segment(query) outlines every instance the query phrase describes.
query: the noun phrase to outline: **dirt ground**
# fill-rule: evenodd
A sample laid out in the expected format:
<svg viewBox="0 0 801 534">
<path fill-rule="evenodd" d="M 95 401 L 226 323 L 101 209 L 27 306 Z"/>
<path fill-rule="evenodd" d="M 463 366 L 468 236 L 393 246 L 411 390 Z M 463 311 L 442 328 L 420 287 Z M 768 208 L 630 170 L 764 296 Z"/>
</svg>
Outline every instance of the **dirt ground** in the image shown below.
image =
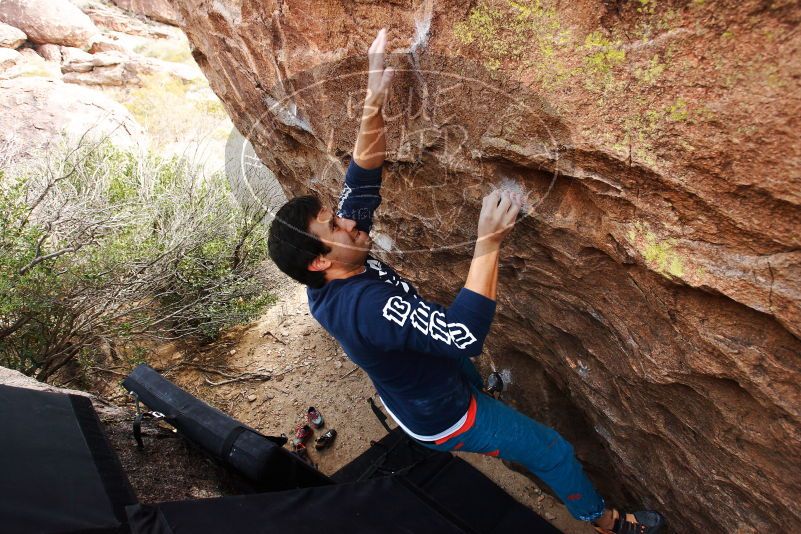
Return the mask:
<svg viewBox="0 0 801 534">
<path fill-rule="evenodd" d="M 321 452 L 310 447 L 309 456 L 321 472 L 330 475 L 370 447 L 370 441 L 382 438 L 385 431 L 369 407 L 368 399 L 376 393 L 366 374 L 349 361 L 340 347 L 309 314 L 304 287 L 285 279 L 275 289 L 280 301 L 255 323 L 229 331 L 212 349 L 190 355 L 172 345 L 163 346 L 148 362 L 187 391 L 265 434 L 292 436 L 297 425 L 304 423 L 304 415 L 308 406 L 315 406 L 326 419 L 325 429 L 334 428 L 338 434 L 333 446 Z M 109 432 L 138 495 L 145 502 L 216 496 L 234 492 L 222 472 L 196 451 L 189 450 L 167 434 L 154 429 L 145 437 L 146 452 L 136 450 L 129 436 L 126 421 L 105 422 L 114 426 Z M 595 532 L 587 525 L 572 519 L 562 504 L 542 491 L 527 477 L 510 469 L 499 459 L 467 453 L 458 454 L 516 498 L 568 534 L 579 534 Z M 245 373 L 269 375 L 271 379 L 238 379 Z M 167 466 L 154 462 L 153 458 L 166 458 Z"/>
</svg>

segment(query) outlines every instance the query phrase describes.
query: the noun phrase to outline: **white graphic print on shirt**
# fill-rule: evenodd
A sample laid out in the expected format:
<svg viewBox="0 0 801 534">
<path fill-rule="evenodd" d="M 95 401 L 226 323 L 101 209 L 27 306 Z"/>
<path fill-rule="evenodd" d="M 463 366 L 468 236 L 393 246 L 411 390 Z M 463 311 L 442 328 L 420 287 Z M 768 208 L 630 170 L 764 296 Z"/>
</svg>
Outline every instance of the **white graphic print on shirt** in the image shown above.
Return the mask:
<svg viewBox="0 0 801 534">
<path fill-rule="evenodd" d="M 352 189 L 345 183 L 340 195 L 337 210 L 338 213 L 341 212 L 345 201 L 347 200 L 352 192 Z"/>
<path fill-rule="evenodd" d="M 366 264 L 375 271 L 379 278 L 390 284 L 403 289 L 406 294 L 411 293 L 411 297 L 417 301 L 412 312 L 413 303 L 398 295 L 392 296 L 387 301 L 382 311 L 383 317 L 391 322 L 403 327 L 410 316 L 411 325 L 424 335 L 462 349 L 475 342 L 476 338 L 464 324 L 455 322 L 450 324 L 445 321 L 445 314 L 437 310 L 433 310 L 416 294 L 411 286 L 397 274 L 391 273 L 389 268 L 377 260 L 369 259 Z"/>
<path fill-rule="evenodd" d="M 408 294 L 412 288 L 405 280 L 394 272 L 390 272 L 390 268 L 378 261 L 373 259 L 370 259 L 365 263 L 377 273 L 379 279 L 381 279 L 387 283 L 400 287 Z M 415 292 L 412 291 L 412 295 L 415 299 L 419 299 Z"/>
</svg>

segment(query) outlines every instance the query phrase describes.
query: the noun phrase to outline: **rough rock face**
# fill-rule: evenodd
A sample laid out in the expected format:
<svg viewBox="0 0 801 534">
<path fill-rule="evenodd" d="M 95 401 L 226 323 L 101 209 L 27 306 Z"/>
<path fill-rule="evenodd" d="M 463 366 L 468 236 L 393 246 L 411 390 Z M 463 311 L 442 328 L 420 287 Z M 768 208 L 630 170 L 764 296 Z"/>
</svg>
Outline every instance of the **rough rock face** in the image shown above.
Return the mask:
<svg viewBox="0 0 801 534">
<path fill-rule="evenodd" d="M 56 387 L 27 376 L 17 371 L 0 366 L 0 385 L 33 390 L 82 396 L 87 397 L 92 401 L 93 406 L 100 416 L 105 417 L 130 417 L 126 410 L 110 404 L 84 391 Z"/>
<path fill-rule="evenodd" d="M 130 35 L 136 35 L 147 36 L 157 38 L 164 38 L 169 37 L 169 33 L 162 30 L 134 17 L 113 5 L 107 5 L 94 0 L 83 0 L 81 9 L 86 13 L 93 23 L 104 30 L 124 33 Z"/>
<path fill-rule="evenodd" d="M 99 52 L 120 52 L 125 53 L 129 51 L 129 49 L 118 41 L 104 34 L 94 40 L 89 52 L 93 54 Z"/>
<path fill-rule="evenodd" d="M 134 13 L 143 15 L 154 20 L 168 24 L 179 26 L 180 20 L 179 15 L 173 8 L 168 0 L 113 0 L 114 4 L 121 8 L 128 10 Z"/>
<path fill-rule="evenodd" d="M 41 56 L 32 48 L 27 47 L 24 47 L 17 50 L 24 59 L 29 62 L 41 64 L 45 62 L 45 59 Z"/>
<path fill-rule="evenodd" d="M 27 38 L 26 34 L 22 30 L 4 23 L 0 22 L 0 47 L 11 48 L 15 49 L 22 45 Z"/>
<path fill-rule="evenodd" d="M 189 65 L 163 61 L 156 59 L 112 50 L 90 54 L 79 49 L 61 46 L 62 60 L 61 68 L 64 82 L 88 85 L 119 86 L 138 83 L 141 76 L 157 73 L 164 73 L 186 82 L 192 81 L 202 77 L 197 68 Z"/>
<path fill-rule="evenodd" d="M 58 63 L 60 64 L 62 59 L 61 47 L 59 45 L 51 44 L 44 44 L 40 45 L 36 45 L 35 49 L 46 61 Z"/>
<path fill-rule="evenodd" d="M 28 76 L 55 78 L 65 82 L 91 86 L 141 86 L 148 76 L 164 74 L 186 83 L 193 83 L 203 78 L 202 74 L 194 63 L 183 61 L 168 61 L 146 55 L 155 53 L 163 43 L 169 43 L 162 49 L 170 53 L 170 43 L 185 39 L 180 30 L 135 17 L 118 7 L 95 0 L 75 0 L 64 13 L 68 16 L 72 10 L 79 9 L 77 17 L 56 22 L 52 10 L 58 3 L 45 6 L 35 2 L 23 10 L 15 2 L 0 0 L 0 12 L 33 30 L 31 41 L 37 43 L 24 45 L 27 36 L 21 30 L 0 22 L 0 79 Z M 87 23 L 90 29 L 79 39 L 74 36 L 82 31 L 80 23 Z M 58 45 L 66 40 L 77 46 Z M 56 63 L 61 69 L 52 70 Z M 92 19 L 97 20 L 98 26 L 93 25 Z M 12 49 L 22 46 L 17 53 Z M 42 58 L 49 63 L 42 64 Z"/>
<path fill-rule="evenodd" d="M 35 43 L 51 43 L 84 48 L 89 48 L 92 38 L 100 32 L 88 16 L 67 0 L 0 0 L 0 20 L 20 29 L 26 33 L 29 40 Z"/>
<path fill-rule="evenodd" d="M 146 144 L 143 130 L 124 107 L 103 94 L 80 86 L 40 77 L 21 77 L 0 81 L 0 144 L 6 149 L 13 149 L 21 161 L 36 156 L 37 151 L 44 150 L 61 142 L 63 134 L 74 141 L 85 134 L 87 140 L 96 141 L 107 138 L 117 146 L 131 150 L 143 148 Z"/>
<path fill-rule="evenodd" d="M 340 186 L 343 161 L 353 146 L 365 79 L 365 51 L 379 27 L 390 26 L 390 61 L 399 71 L 386 113 L 390 148 L 378 225 L 390 261 L 431 297 L 448 302 L 466 276 L 482 193 L 495 183 L 532 191 L 531 207 L 503 248 L 498 310 L 487 353 L 494 366 L 511 370 L 512 383 L 506 395 L 521 409 L 555 426 L 572 440 L 596 481 L 613 500 L 663 509 L 677 532 L 782 532 L 801 521 L 801 169 L 798 119 L 801 115 L 801 8 L 797 3 L 727 2 L 452 2 L 243 1 L 175 0 L 197 60 L 236 124 L 291 195 L 315 190 L 333 202 Z"/>
<path fill-rule="evenodd" d="M 0 47 L 0 70 L 5 70 L 10 68 L 14 66 L 20 62 L 23 58 L 22 54 L 16 50 L 9 48 L 4 48 Z"/>
</svg>

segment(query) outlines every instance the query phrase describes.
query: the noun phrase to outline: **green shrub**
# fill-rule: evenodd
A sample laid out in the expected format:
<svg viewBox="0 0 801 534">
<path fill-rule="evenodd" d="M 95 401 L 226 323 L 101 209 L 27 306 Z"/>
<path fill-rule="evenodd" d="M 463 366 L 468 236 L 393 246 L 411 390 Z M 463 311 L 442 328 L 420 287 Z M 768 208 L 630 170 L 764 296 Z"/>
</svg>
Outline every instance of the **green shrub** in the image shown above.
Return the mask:
<svg viewBox="0 0 801 534">
<path fill-rule="evenodd" d="M 264 210 L 242 209 L 233 199 L 224 174 L 202 177 L 182 159 L 165 160 L 152 154 L 139 158 L 104 143 L 74 148 L 52 163 L 26 173 L 0 174 L 0 365 L 14 368 L 44 380 L 73 360 L 85 367 L 90 356 L 101 343 L 130 341 L 145 337 L 165 339 L 188 337 L 210 340 L 230 326 L 253 319 L 274 299 L 264 291 L 259 266 L 266 259 Z"/>
</svg>

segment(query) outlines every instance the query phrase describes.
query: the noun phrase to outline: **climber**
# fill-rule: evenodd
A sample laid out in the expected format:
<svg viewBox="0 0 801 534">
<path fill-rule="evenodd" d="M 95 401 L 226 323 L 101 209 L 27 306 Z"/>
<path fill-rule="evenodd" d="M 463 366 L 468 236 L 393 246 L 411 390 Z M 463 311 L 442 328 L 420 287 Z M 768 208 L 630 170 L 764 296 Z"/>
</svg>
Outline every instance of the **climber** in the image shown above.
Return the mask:
<svg viewBox="0 0 801 534">
<path fill-rule="evenodd" d="M 268 233 L 269 256 L 285 274 L 306 285 L 311 313 L 342 346 L 349 358 L 368 374 L 389 414 L 410 437 L 427 447 L 442 451 L 458 450 L 482 453 L 522 464 L 552 488 L 576 519 L 593 522 L 599 532 L 650 534 L 658 531 L 665 522 L 657 511 L 623 513 L 607 508 L 574 456 L 572 447 L 554 430 L 531 419 L 482 392 L 483 382 L 470 359 L 480 355 L 495 312 L 500 245 L 512 229 L 524 199 L 518 194 L 495 191 L 484 197 L 479 218 L 475 251 L 465 283 L 449 308 L 422 298 L 410 282 L 398 275 L 391 267 L 369 255 L 372 217 L 380 202 L 381 171 L 386 151 L 382 110 L 394 73 L 383 65 L 387 34 L 382 28 L 368 52 L 369 69 L 367 91 L 359 131 L 336 211 L 311 194 L 290 199 L 277 213 Z"/>
</svg>

